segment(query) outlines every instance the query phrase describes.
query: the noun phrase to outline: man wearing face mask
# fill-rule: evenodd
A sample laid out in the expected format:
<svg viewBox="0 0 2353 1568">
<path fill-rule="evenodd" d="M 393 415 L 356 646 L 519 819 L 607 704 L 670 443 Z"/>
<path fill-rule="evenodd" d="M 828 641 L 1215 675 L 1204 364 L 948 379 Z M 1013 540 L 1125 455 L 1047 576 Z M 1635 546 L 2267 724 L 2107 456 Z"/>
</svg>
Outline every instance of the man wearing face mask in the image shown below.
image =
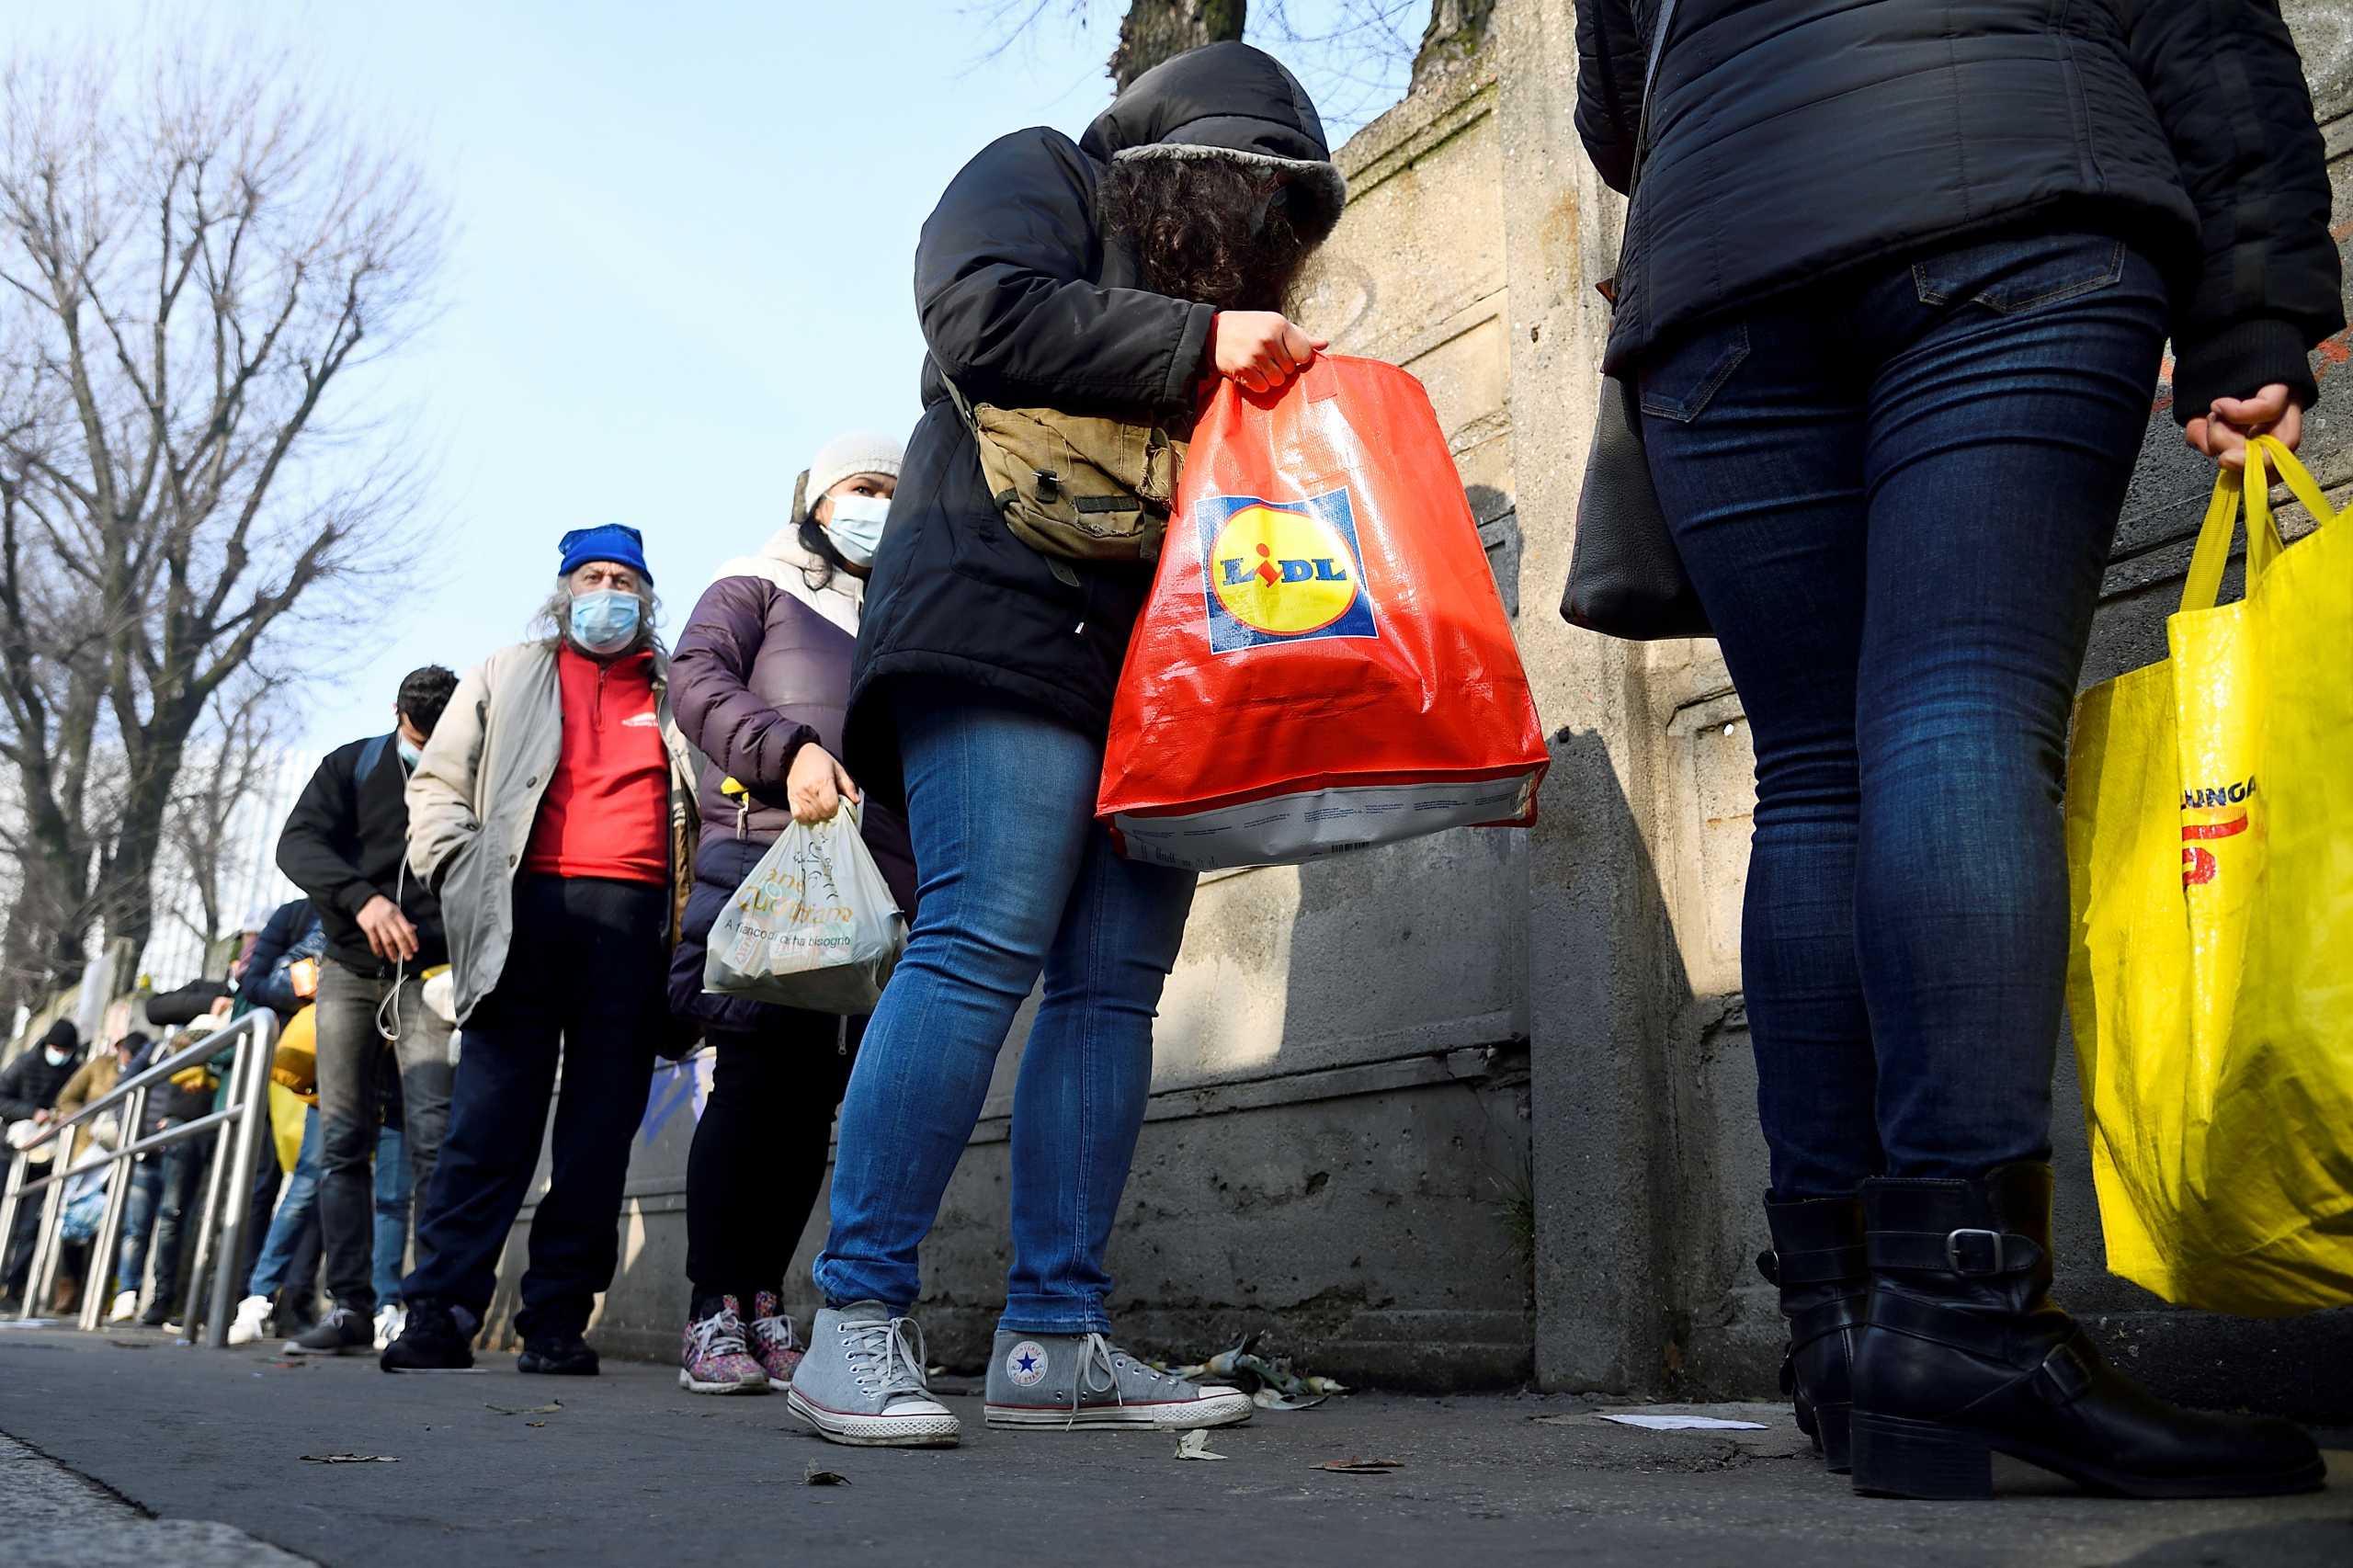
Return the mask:
<svg viewBox="0 0 2353 1568">
<path fill-rule="evenodd" d="M 60 1018 L 51 1023 L 38 1043 L 17 1055 L 0 1070 L 0 1127 L 12 1127 L 21 1121 L 36 1129 L 52 1119 L 58 1096 L 74 1074 L 80 1048 L 79 1030 L 70 1018 Z M 19 1295 L 28 1275 L 42 1209 L 37 1197 L 20 1203 L 11 1236 L 0 1237 L 0 1252 L 7 1255 L 6 1284 L 0 1293 L 12 1298 Z M 11 1151 L 0 1146 L 0 1179 L 5 1177 Z M 47 1174 L 37 1169 L 32 1176 Z"/>
<path fill-rule="evenodd" d="M 458 685 L 450 670 L 429 665 L 405 676 L 395 698 L 393 732 L 347 744 L 324 758 L 288 819 L 278 846 L 278 867 L 313 901 L 325 933 L 315 1005 L 321 1163 L 317 1204 L 327 1285 L 335 1305 L 318 1324 L 286 1346 L 288 1354 L 344 1354 L 373 1346 L 374 1155 L 382 1121 L 377 1067 L 388 1040 L 396 1057 L 413 1190 L 423 1190 L 436 1164 L 451 1093 L 449 1025 L 425 1006 L 420 974 L 447 960 L 442 914 L 430 890 L 404 866 L 409 826 L 406 781 Z"/>
<path fill-rule="evenodd" d="M 402 1286 L 408 1324 L 381 1356 L 385 1371 L 457 1370 L 472 1365 L 470 1342 L 491 1304 L 501 1251 L 534 1175 L 562 1062 L 551 1187 L 536 1207 L 516 1328 L 525 1344 L 521 1372 L 594 1375 L 598 1359 L 583 1337 L 597 1295 L 608 1285 L 618 1260 L 617 1222 L 629 1154 L 657 1051 L 670 1040 L 664 983 L 693 820 L 692 773 L 669 710 L 667 660 L 655 641 L 653 582 L 637 529 L 609 524 L 563 535 L 556 590 L 541 613 L 548 635 L 499 651 L 465 676 L 408 786 L 411 872 L 435 888 L 448 916 L 457 1016 L 466 1040 L 440 1161 L 418 1210 L 416 1266 Z"/>
</svg>

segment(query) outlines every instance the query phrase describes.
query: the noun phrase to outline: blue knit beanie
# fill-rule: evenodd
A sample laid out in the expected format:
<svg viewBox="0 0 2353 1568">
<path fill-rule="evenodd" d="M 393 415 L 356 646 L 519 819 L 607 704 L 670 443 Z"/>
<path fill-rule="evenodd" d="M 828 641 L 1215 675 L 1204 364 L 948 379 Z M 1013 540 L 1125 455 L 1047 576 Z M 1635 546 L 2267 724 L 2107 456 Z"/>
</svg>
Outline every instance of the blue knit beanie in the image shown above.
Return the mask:
<svg viewBox="0 0 2353 1568">
<path fill-rule="evenodd" d="M 633 528 L 617 523 L 568 531 L 558 543 L 561 553 L 560 575 L 567 576 L 581 566 L 591 562 L 606 562 L 631 568 L 650 585 L 654 580 L 646 563 L 641 533 Z"/>
</svg>

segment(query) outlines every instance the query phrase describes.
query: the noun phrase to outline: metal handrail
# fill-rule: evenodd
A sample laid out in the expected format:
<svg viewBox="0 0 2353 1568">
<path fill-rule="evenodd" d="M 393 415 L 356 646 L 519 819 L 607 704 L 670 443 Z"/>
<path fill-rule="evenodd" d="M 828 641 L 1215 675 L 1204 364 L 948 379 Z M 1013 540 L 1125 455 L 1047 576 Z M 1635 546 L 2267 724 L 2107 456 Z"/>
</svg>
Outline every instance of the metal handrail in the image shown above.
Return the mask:
<svg viewBox="0 0 2353 1568">
<path fill-rule="evenodd" d="M 194 1043 L 150 1065 L 69 1117 L 46 1123 L 41 1131 L 26 1142 L 19 1152 L 26 1153 L 86 1121 L 90 1121 L 128 1098 L 133 1093 L 226 1052 L 232 1042 L 232 1037 L 245 1028 L 250 1019 L 267 1009 L 256 1009 L 244 1019 L 194 1038 Z M 176 1029 L 166 1036 L 166 1043 L 185 1031 Z"/>
<path fill-rule="evenodd" d="M 217 1142 L 210 1179 L 196 1227 L 189 1311 L 203 1294 L 208 1262 L 216 1268 L 207 1308 L 205 1343 L 213 1348 L 225 1346 L 239 1262 L 258 1145 L 267 1127 L 267 1086 L 278 1021 L 272 1010 L 258 1006 L 233 1024 L 203 1035 L 69 1117 L 48 1124 L 16 1153 L 0 1195 L 0 1239 L 11 1235 L 19 1204 L 29 1192 L 46 1191 L 19 1320 L 31 1320 L 37 1303 L 50 1298 L 62 1250 L 63 1202 L 66 1179 L 102 1167 L 108 1168 L 108 1201 L 92 1252 L 78 1324 L 85 1330 L 97 1328 L 127 1205 L 131 1164 L 141 1155 L 213 1131 Z M 226 1106 L 144 1139 L 137 1137 L 151 1085 L 233 1051 Z M 129 1142 L 36 1179 L 26 1179 L 30 1152 L 90 1122 L 119 1106 L 128 1108 L 119 1123 L 134 1135 Z M 215 1260 L 215 1224 L 221 1230 Z"/>
</svg>

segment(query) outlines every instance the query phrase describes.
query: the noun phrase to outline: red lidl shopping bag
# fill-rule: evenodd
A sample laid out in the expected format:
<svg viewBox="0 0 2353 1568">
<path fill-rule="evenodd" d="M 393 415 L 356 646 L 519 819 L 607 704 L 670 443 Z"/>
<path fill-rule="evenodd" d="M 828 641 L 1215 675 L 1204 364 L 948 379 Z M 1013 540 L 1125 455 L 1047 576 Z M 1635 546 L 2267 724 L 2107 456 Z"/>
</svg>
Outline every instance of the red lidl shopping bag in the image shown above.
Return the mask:
<svg viewBox="0 0 2353 1568">
<path fill-rule="evenodd" d="M 1548 755 L 1508 621 L 1447 443 L 1423 387 L 1409 372 L 1381 362 L 1325 355 L 1281 392 L 1260 396 L 1223 381 L 1196 427 L 1151 597 L 1133 633 L 1115 701 L 1098 809 L 1129 858 L 1196 869 L 1282 862 L 1468 825 L 1532 824 Z"/>
</svg>

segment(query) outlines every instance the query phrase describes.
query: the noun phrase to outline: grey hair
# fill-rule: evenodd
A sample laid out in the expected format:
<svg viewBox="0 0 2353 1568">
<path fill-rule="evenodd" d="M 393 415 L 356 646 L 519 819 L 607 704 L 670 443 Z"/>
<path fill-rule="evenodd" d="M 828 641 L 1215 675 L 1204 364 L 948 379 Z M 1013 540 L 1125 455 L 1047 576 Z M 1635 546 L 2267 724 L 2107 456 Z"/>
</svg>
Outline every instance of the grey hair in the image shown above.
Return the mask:
<svg viewBox="0 0 2353 1568">
<path fill-rule="evenodd" d="M 565 641 L 573 596 L 566 575 L 559 575 L 550 597 L 541 605 L 529 622 L 529 630 L 551 648 L 558 648 Z M 642 606 L 637 639 L 622 653 L 664 648 L 655 629 L 662 614 L 662 603 L 650 583 L 641 577 L 635 593 Z"/>
</svg>

